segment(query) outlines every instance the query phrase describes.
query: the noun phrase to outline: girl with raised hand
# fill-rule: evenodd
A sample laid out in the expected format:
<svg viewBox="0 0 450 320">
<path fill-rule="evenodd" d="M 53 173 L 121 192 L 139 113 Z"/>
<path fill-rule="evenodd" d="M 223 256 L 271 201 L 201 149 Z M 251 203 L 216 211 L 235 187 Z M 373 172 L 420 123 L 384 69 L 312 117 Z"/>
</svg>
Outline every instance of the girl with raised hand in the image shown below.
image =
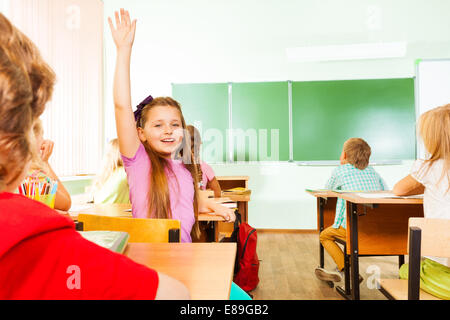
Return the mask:
<svg viewBox="0 0 450 320">
<path fill-rule="evenodd" d="M 199 237 L 199 232 L 197 215 L 199 211 L 206 212 L 213 211 L 217 214 L 223 216 L 226 221 L 234 222 L 235 216 L 233 210 L 220 205 L 211 200 L 198 196 L 198 178 L 195 162 L 184 134 L 186 127 L 180 104 L 170 97 L 162 97 L 154 99 L 150 96 L 139 105 L 137 111 L 133 113 L 131 101 L 130 86 L 130 64 L 132 48 L 135 36 L 136 26 L 136 20 L 131 20 L 128 12 L 121 8 L 120 13 L 115 12 L 115 28 L 111 17 L 108 20 L 117 50 L 117 57 L 114 84 L 114 97 L 116 125 L 120 151 L 123 159 L 130 189 L 130 196 L 133 216 L 139 218 L 173 218 L 181 221 L 181 242 L 192 242 L 191 231 L 195 237 Z"/>
</svg>

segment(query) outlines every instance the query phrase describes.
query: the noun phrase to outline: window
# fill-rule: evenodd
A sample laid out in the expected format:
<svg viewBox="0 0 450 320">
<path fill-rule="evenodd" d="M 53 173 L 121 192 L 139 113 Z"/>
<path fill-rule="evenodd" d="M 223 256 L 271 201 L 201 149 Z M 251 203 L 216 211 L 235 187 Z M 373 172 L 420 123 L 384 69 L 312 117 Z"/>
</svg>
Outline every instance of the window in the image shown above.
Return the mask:
<svg viewBox="0 0 450 320">
<path fill-rule="evenodd" d="M 53 96 L 42 116 L 44 127 L 44 138 L 52 140 L 55 144 L 50 162 L 56 173 L 60 176 L 70 176 L 82 174 L 95 174 L 101 164 L 103 133 L 103 4 L 101 0 L 12 0 L 8 1 L 0 0 L 0 7 L 10 20 L 38 46 L 44 59 L 49 63 L 56 73 L 57 80 Z"/>
</svg>

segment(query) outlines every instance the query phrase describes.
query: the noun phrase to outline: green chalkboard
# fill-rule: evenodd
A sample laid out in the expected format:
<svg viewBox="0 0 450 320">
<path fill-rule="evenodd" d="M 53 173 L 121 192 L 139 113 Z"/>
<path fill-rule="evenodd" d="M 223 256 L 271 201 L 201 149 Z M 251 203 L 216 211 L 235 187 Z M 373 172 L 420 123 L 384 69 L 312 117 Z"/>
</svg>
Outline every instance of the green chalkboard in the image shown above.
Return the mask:
<svg viewBox="0 0 450 320">
<path fill-rule="evenodd" d="M 187 125 L 194 125 L 199 129 L 202 139 L 202 159 L 207 162 L 226 162 L 227 138 L 227 130 L 229 126 L 228 86 L 225 82 L 217 84 L 172 84 L 172 95 L 182 106 L 182 111 Z"/>
<path fill-rule="evenodd" d="M 232 83 L 232 121 L 233 135 L 234 157 L 234 161 L 285 161 L 289 160 L 289 114 L 288 81 L 284 82 L 239 83 Z"/>
<path fill-rule="evenodd" d="M 292 103 L 294 160 L 300 161 L 323 160 L 338 160 L 341 153 L 343 144 L 350 137 L 360 137 L 367 141 L 372 149 L 371 160 L 402 160 L 415 158 L 415 114 L 414 79 L 407 79 L 389 79 L 301 82 L 292 82 Z"/>
</svg>

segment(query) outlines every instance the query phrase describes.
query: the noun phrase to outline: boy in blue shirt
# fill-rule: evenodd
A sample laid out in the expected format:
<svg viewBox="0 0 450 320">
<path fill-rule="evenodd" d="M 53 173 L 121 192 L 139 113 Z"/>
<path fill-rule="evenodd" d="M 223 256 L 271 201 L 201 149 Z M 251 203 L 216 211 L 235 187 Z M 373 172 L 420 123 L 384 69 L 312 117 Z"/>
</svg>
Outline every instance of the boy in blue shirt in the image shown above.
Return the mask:
<svg viewBox="0 0 450 320">
<path fill-rule="evenodd" d="M 369 161 L 371 153 L 371 149 L 367 142 L 360 138 L 351 138 L 344 143 L 343 150 L 340 159 L 341 165 L 334 170 L 326 185 L 326 189 L 335 190 L 358 191 L 377 191 L 386 190 L 386 185 L 381 177 L 373 168 L 369 166 Z M 323 268 L 317 268 L 315 271 L 317 278 L 324 281 L 340 282 L 343 278 L 344 262 L 344 254 L 340 247 L 335 242 L 336 237 L 346 241 L 346 205 L 345 200 L 339 198 L 337 201 L 334 225 L 325 229 L 320 234 L 320 242 L 336 263 L 337 267 L 336 271 L 330 271 Z M 360 275 L 360 282 L 363 280 Z"/>
</svg>

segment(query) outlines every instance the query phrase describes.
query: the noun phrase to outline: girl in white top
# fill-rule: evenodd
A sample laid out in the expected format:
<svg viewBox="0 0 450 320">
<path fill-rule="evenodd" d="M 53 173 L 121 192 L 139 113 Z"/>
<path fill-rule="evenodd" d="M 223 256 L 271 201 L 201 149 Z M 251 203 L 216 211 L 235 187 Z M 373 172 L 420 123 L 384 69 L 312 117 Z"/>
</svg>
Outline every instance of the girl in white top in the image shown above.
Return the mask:
<svg viewBox="0 0 450 320">
<path fill-rule="evenodd" d="M 405 195 L 424 194 L 424 218 L 446 219 L 450 219 L 450 103 L 424 113 L 419 119 L 418 130 L 428 154 L 427 160 L 417 160 L 413 165 L 410 174 L 395 185 L 393 191 L 397 195 Z M 427 257 L 423 263 L 422 269 L 427 266 L 435 269 L 432 273 L 439 272 L 441 297 L 450 299 L 450 259 L 437 257 Z M 424 276 L 421 274 L 421 288 L 424 280 Z M 401 275 L 405 268 L 401 267 L 400 274 Z M 429 276 L 431 270 L 424 274 Z M 429 259 L 433 260 L 431 263 Z M 437 292 L 430 292 L 434 294 Z"/>
</svg>

